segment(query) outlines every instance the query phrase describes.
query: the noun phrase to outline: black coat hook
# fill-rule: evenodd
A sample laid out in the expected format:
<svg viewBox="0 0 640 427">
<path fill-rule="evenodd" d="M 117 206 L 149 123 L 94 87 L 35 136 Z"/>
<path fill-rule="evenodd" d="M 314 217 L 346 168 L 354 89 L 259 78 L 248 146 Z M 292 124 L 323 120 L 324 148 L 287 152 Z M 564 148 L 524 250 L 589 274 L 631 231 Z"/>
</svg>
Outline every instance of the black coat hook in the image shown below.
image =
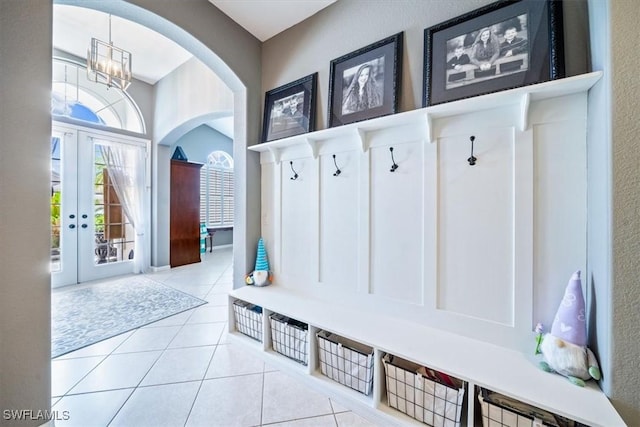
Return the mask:
<svg viewBox="0 0 640 427">
<path fill-rule="evenodd" d="M 396 163 L 394 159 L 393 152 L 393 147 L 389 147 L 389 148 L 391 155 L 392 161 L 392 165 L 390 171 L 391 172 L 395 172 L 398 168 L 399 167 Z"/>
<path fill-rule="evenodd" d="M 337 176 L 341 174 L 341 170 L 338 167 L 336 161 L 336 156 L 334 153 L 333 158 L 334 164 L 336 168 L 336 172 L 332 175 L 334 176 Z"/>
<path fill-rule="evenodd" d="M 290 161 L 290 165 L 291 169 L 294 174 L 292 177 L 289 178 L 292 180 L 296 180 L 298 177 L 298 175 L 296 171 L 294 170 L 293 165 L 293 161 Z"/>
<path fill-rule="evenodd" d="M 471 146 L 471 158 L 470 156 L 467 160 L 471 166 L 475 165 L 476 163 L 477 158 L 473 155 L 473 145 L 475 138 L 475 136 L 470 136 Z"/>
</svg>

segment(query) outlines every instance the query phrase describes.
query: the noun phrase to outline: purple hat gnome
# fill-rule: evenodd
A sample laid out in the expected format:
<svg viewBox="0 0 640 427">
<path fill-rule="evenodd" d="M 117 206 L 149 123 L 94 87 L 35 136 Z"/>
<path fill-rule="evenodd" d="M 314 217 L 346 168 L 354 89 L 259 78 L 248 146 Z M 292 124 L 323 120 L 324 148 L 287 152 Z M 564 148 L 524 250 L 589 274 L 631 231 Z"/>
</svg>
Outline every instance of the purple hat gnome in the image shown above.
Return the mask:
<svg viewBox="0 0 640 427">
<path fill-rule="evenodd" d="M 556 372 L 567 377 L 571 382 L 579 386 L 585 386 L 584 381 L 593 378 L 598 381 L 601 376 L 597 361 L 593 353 L 587 346 L 587 334 L 585 305 L 580 276 L 580 271 L 576 271 L 570 279 L 552 325 L 551 331 L 545 335 L 540 346 L 544 359 L 540 364 L 541 368 L 548 372 Z"/>
</svg>

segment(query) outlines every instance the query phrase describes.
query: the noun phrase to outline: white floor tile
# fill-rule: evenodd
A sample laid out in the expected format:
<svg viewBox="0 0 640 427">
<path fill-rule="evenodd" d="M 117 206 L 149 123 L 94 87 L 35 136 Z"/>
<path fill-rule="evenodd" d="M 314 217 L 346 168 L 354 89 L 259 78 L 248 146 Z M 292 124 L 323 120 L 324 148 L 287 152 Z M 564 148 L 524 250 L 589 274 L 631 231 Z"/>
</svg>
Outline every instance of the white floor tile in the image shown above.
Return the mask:
<svg viewBox="0 0 640 427">
<path fill-rule="evenodd" d="M 226 344 L 222 345 L 218 345 L 212 359 L 208 370 L 205 377 L 208 379 L 213 378 L 260 373 L 264 372 L 264 362 L 256 356 L 232 344 Z"/>
<path fill-rule="evenodd" d="M 59 357 L 54 360 L 56 360 L 103 355 L 105 356 L 111 353 L 128 338 L 135 332 L 133 331 L 129 331 L 111 338 L 83 348 Z"/>
<path fill-rule="evenodd" d="M 346 412 L 350 410 L 346 408 L 335 401 L 336 400 L 330 399 L 330 402 L 334 413 Z"/>
<path fill-rule="evenodd" d="M 138 329 L 124 342 L 114 351 L 114 354 L 159 350 L 164 350 L 178 333 L 181 328 L 180 326 L 165 326 L 167 327 L 145 328 Z"/>
<path fill-rule="evenodd" d="M 357 414 L 350 412 L 342 412 L 335 415 L 337 421 L 338 427 L 375 427 L 379 425 L 373 423 Z"/>
<path fill-rule="evenodd" d="M 328 397 L 322 395 L 306 387 L 296 380 L 280 372 L 265 373 L 263 413 L 263 423 L 283 422 L 288 420 L 332 414 L 332 409 Z"/>
<path fill-rule="evenodd" d="M 208 284 L 204 285 L 200 284 L 199 285 L 173 286 L 173 287 L 183 292 L 198 298 L 202 299 L 212 290 L 213 284 Z"/>
<path fill-rule="evenodd" d="M 140 387 L 136 389 L 117 415 L 109 427 L 159 427 L 184 426 L 200 386 L 200 382 L 194 382 L 146 387 Z"/>
<path fill-rule="evenodd" d="M 204 381 L 185 427 L 240 426 L 253 426 L 260 425 L 261 421 L 262 387 L 262 374 L 206 380 Z"/>
<path fill-rule="evenodd" d="M 159 271 L 157 272 L 144 274 L 146 278 L 147 277 L 153 280 L 164 283 L 164 279 L 165 280 L 168 278 L 173 274 L 170 269 L 166 270 Z"/>
<path fill-rule="evenodd" d="M 160 351 L 152 351 L 154 352 L 131 353 L 112 355 L 107 358 L 78 384 L 69 392 L 72 394 L 84 393 L 96 391 L 135 387 L 137 386 L 150 369 L 153 364 L 159 357 L 161 353 Z"/>
<path fill-rule="evenodd" d="M 66 393 L 102 361 L 104 360 L 106 356 L 89 357 L 70 359 L 58 359 L 52 360 L 51 367 L 51 374 L 52 396 L 62 396 Z"/>
<path fill-rule="evenodd" d="M 289 421 L 281 423 L 267 424 L 263 424 L 263 426 L 274 427 L 337 427 L 336 421 L 333 415 L 326 415 L 324 416 L 307 418 Z"/>
<path fill-rule="evenodd" d="M 67 396 L 58 401 L 52 409 L 56 411 L 57 417 L 55 423 L 55 427 L 106 427 L 116 414 L 133 391 L 133 389 L 123 389 L 71 396 Z M 62 419 L 64 414 L 69 415 L 67 420 Z"/>
<path fill-rule="evenodd" d="M 187 324 L 202 323 L 224 322 L 228 320 L 228 311 L 227 307 L 221 306 L 212 306 L 204 305 L 206 306 L 201 306 L 192 311 L 192 316 L 188 319 Z"/>
<path fill-rule="evenodd" d="M 279 369 L 273 366 L 268 363 L 265 363 L 265 372 L 277 372 L 278 370 Z"/>
<path fill-rule="evenodd" d="M 213 293 L 212 294 L 213 290 L 209 292 L 209 294 L 203 299 L 207 300 L 210 306 L 222 306 L 227 307 L 228 305 L 228 294 L 226 293 Z"/>
<path fill-rule="evenodd" d="M 233 286 L 232 281 L 227 282 L 227 281 L 222 282 L 218 281 L 213 287 L 210 292 L 209 295 L 214 294 L 228 294 L 232 289 L 233 291 Z"/>
<path fill-rule="evenodd" d="M 176 349 L 170 349 L 165 351 L 142 381 L 141 386 L 164 384 L 191 381 L 200 381 L 204 378 L 216 346 L 205 346 L 203 347 L 195 347 Z"/>
<path fill-rule="evenodd" d="M 179 273 L 168 278 L 165 282 L 167 285 L 181 289 L 185 289 L 201 287 L 208 287 L 207 291 L 211 289 L 211 288 L 220 275 L 216 275 L 215 271 L 203 271 L 191 270 L 181 274 Z"/>
<path fill-rule="evenodd" d="M 169 345 L 169 348 L 174 348 L 200 346 L 217 345 L 221 335 L 226 326 L 224 323 L 209 323 L 205 324 L 185 324 L 173 340 Z"/>
<path fill-rule="evenodd" d="M 221 336 L 218 344 L 227 344 L 229 343 L 228 338 L 228 324 L 225 324 L 225 326 Z"/>
<path fill-rule="evenodd" d="M 232 252 L 230 248 L 204 255 L 202 262 L 153 274 L 151 278 L 206 300 L 208 304 L 170 317 L 55 359 L 52 363 L 52 404 L 55 411 L 69 411 L 70 420 L 56 421 L 56 427 L 80 426 L 85 427 L 128 426 L 180 427 L 191 426 L 221 427 L 242 426 L 299 427 L 374 426 L 368 421 L 326 397 L 319 394 L 274 368 L 267 365 L 257 356 L 234 343 L 227 342 L 228 294 L 233 282 Z"/>
<path fill-rule="evenodd" d="M 194 309 L 190 309 L 185 311 L 163 319 L 159 320 L 148 325 L 144 326 L 144 328 L 162 327 L 169 326 L 180 326 L 184 325 L 191 315 Z"/>
</svg>

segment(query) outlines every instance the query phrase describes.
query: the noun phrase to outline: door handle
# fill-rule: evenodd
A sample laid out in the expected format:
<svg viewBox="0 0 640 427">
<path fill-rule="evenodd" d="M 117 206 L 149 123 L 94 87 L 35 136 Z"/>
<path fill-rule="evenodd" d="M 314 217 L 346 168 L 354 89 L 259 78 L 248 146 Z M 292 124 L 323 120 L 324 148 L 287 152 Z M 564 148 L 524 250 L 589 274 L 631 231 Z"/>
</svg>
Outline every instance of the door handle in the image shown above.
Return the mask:
<svg viewBox="0 0 640 427">
<path fill-rule="evenodd" d="M 83 224 L 80 226 L 84 229 L 85 229 L 89 226 L 87 224 Z"/>
<path fill-rule="evenodd" d="M 74 219 L 75 218 L 75 214 L 70 214 L 69 217 L 70 219 Z"/>
<path fill-rule="evenodd" d="M 70 224 L 69 227 L 71 229 L 73 229 L 77 226 L 74 224 Z"/>
</svg>

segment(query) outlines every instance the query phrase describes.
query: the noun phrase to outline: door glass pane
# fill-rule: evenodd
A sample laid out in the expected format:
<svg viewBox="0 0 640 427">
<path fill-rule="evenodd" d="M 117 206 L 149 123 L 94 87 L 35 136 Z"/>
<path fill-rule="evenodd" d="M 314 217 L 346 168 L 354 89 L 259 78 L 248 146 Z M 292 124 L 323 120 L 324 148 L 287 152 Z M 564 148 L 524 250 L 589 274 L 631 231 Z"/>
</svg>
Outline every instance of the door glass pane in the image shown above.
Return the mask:
<svg viewBox="0 0 640 427">
<path fill-rule="evenodd" d="M 50 210 L 51 232 L 51 272 L 56 272 L 61 271 L 61 264 L 62 248 L 60 243 L 61 221 L 62 206 L 61 205 L 62 185 L 61 162 L 61 138 L 54 136 L 51 140 L 51 203 Z"/>
<path fill-rule="evenodd" d="M 102 155 L 100 144 L 94 143 L 94 195 L 95 265 L 119 262 L 133 259 L 135 233 L 132 226 L 126 216 L 123 209 Z"/>
</svg>

